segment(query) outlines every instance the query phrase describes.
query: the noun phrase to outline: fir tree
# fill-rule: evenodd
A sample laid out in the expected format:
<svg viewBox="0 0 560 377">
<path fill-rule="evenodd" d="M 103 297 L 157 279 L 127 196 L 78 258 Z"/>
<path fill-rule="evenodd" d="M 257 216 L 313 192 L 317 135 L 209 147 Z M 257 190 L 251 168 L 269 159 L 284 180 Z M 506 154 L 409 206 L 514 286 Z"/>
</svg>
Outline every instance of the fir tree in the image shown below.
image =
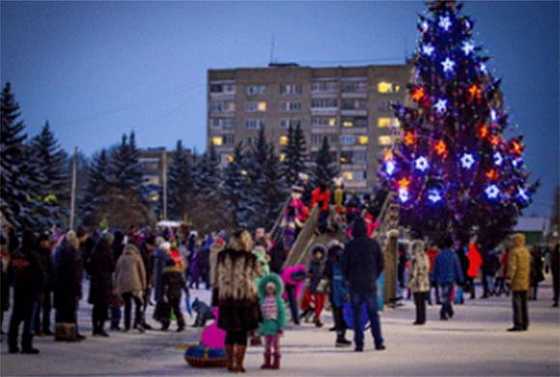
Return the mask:
<svg viewBox="0 0 560 377">
<path fill-rule="evenodd" d="M 1 130 L 0 135 L 1 143 L 0 174 L 2 178 L 0 201 L 2 215 L 6 221 L 16 227 L 21 226 L 19 217 L 27 215 L 27 197 L 25 183 L 21 174 L 21 164 L 24 154 L 24 142 L 28 136 L 24 133 L 24 125 L 23 121 L 19 119 L 20 115 L 20 110 L 19 105 L 16 101 L 12 92 L 10 83 L 6 83 L 3 89 L 1 99 Z"/>
<path fill-rule="evenodd" d="M 394 109 L 402 127 L 403 137 L 393 148 L 386 151 L 380 173 L 382 178 L 396 194 L 401 206 L 401 223 L 407 226 L 418 236 L 449 232 L 464 243 L 468 242 L 470 234 L 475 233 L 486 249 L 494 247 L 511 231 L 521 210 L 529 205 L 537 184 L 528 184 L 529 175 L 523 161 L 523 147 L 522 136 L 508 140 L 502 135 L 508 124 L 499 81 L 487 72 L 486 64 L 488 57 L 479 55 L 480 49 L 473 39 L 473 20 L 460 14 L 462 6 L 454 1 L 437 0 L 429 3 L 429 15 L 420 17 L 418 28 L 420 32 L 419 45 L 414 61 L 417 81 L 410 86 L 410 95 L 417 106 L 411 109 L 398 104 Z"/>
<path fill-rule="evenodd" d="M 314 173 L 313 175 L 314 185 L 317 186 L 322 183 L 326 184 L 327 186 L 331 185 L 333 178 L 335 178 L 337 174 L 336 162 L 334 161 L 330 152 L 330 148 L 328 138 L 324 137 L 322 141 L 322 145 L 317 154 L 315 161 Z"/>
<path fill-rule="evenodd" d="M 0 209 L 2 216 L 8 223 L 17 228 L 25 228 L 31 230 L 41 230 L 41 226 L 47 223 L 48 219 L 43 216 L 43 203 L 40 197 L 40 189 L 44 183 L 37 158 L 29 146 L 25 142 L 28 136 L 24 132 L 25 124 L 20 118 L 20 108 L 11 89 L 11 84 L 7 83 L 3 89 L 0 101 L 1 108 L 0 113 L 1 122 L 0 139 L 0 174 L 2 181 L 0 188 Z"/>
<path fill-rule="evenodd" d="M 62 220 L 62 216 L 66 214 L 67 210 L 63 204 L 68 201 L 69 189 L 67 182 L 67 167 L 66 163 L 67 155 L 61 148 L 52 131 L 51 130 L 48 122 L 46 122 L 40 134 L 34 137 L 31 141 L 31 148 L 37 160 L 40 173 L 44 182 L 40 189 L 40 198 L 43 202 L 47 213 L 55 220 Z"/>
<path fill-rule="evenodd" d="M 141 167 L 139 161 L 139 152 L 136 147 L 134 131 L 132 132 L 127 142 L 127 135 L 122 135 L 121 144 L 112 151 L 110 158 L 110 188 L 107 194 L 107 202 L 105 206 L 101 206 L 101 212 L 105 215 L 111 226 L 117 226 L 123 229 L 131 225 L 140 225 L 149 223 L 150 219 L 150 215 L 143 185 L 144 180 Z"/>
<path fill-rule="evenodd" d="M 214 197 L 217 201 L 218 197 L 218 191 L 221 179 L 221 172 L 219 166 L 219 161 L 213 144 L 210 148 L 201 158 L 195 169 L 195 189 L 200 192 L 210 197 Z"/>
<path fill-rule="evenodd" d="M 296 125 L 295 131 L 290 124 L 288 131 L 288 141 L 286 146 L 281 150 L 285 157 L 283 164 L 283 176 L 286 182 L 290 185 L 294 184 L 297 179 L 298 173 L 307 171 L 305 165 L 307 157 L 306 154 L 305 138 L 301 129 L 300 125 Z"/>
<path fill-rule="evenodd" d="M 193 192 L 193 180 L 191 166 L 186 152 L 183 148 L 182 141 L 178 140 L 176 145 L 176 149 L 173 153 L 173 161 L 169 167 L 168 180 L 168 213 L 170 218 L 179 219 L 183 219 L 184 215 L 187 211 Z"/>
<path fill-rule="evenodd" d="M 247 209 L 247 190 L 248 186 L 247 173 L 245 169 L 245 158 L 243 151 L 242 143 L 239 143 L 235 148 L 232 160 L 228 164 L 223 170 L 223 184 L 221 187 L 221 195 L 225 202 L 228 209 L 231 213 L 235 225 L 246 224 L 248 220 Z"/>
<path fill-rule="evenodd" d="M 278 157 L 275 153 L 274 144 L 269 143 L 268 148 L 268 152 L 263 172 L 264 174 L 265 182 L 263 190 L 265 201 L 265 220 L 263 224 L 267 230 L 270 230 L 276 219 L 278 217 L 286 199 L 289 194 L 288 186 L 281 176 L 280 171 L 281 164 Z"/>
<path fill-rule="evenodd" d="M 96 226 L 106 215 L 105 210 L 108 206 L 109 194 L 111 187 L 111 169 L 109 156 L 106 150 L 102 149 L 99 153 L 93 156 L 92 161 L 88 170 L 88 178 L 87 187 L 79 206 L 82 217 L 82 224 L 88 226 Z"/>
<path fill-rule="evenodd" d="M 268 145 L 263 128 L 261 128 L 256 143 L 253 144 L 249 150 L 245 162 L 245 169 L 247 172 L 247 199 L 248 221 L 245 225 L 252 229 L 263 226 L 267 222 L 266 199 L 266 178 L 264 174 L 268 155 Z"/>
</svg>

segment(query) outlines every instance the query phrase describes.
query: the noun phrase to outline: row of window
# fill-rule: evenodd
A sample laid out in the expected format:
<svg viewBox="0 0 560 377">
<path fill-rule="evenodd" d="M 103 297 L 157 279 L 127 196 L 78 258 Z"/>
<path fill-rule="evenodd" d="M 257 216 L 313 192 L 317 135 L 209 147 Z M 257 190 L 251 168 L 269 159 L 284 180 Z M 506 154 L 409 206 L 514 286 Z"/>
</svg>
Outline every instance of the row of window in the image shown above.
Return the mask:
<svg viewBox="0 0 560 377">
<path fill-rule="evenodd" d="M 316 81 L 311 83 L 311 93 L 337 93 L 340 85 L 337 81 Z M 342 93 L 366 93 L 368 89 L 368 81 L 342 81 L 341 88 Z M 217 94 L 235 94 L 236 90 L 236 84 L 210 84 L 210 92 Z M 303 94 L 303 84 L 281 84 L 279 87 L 279 94 Z M 400 91 L 400 85 L 390 82 L 382 81 L 377 84 L 377 92 L 382 93 L 396 93 Z M 265 95 L 267 90 L 266 85 L 249 85 L 245 87 L 245 92 L 247 96 L 261 95 Z"/>
<path fill-rule="evenodd" d="M 341 123 L 344 128 L 364 128 L 368 127 L 368 121 L 367 117 L 341 117 Z M 337 126 L 337 117 L 311 117 L 311 126 L 314 128 L 328 128 Z M 212 128 L 235 129 L 235 118 L 212 118 L 211 122 Z M 400 124 L 398 119 L 394 117 L 380 117 L 376 119 L 378 128 L 395 127 L 399 127 Z M 280 128 L 289 128 L 291 125 L 293 129 L 302 124 L 300 119 L 284 118 L 280 119 L 278 124 Z M 246 128 L 251 129 L 259 129 L 264 127 L 265 123 L 263 119 L 248 119 L 245 123 Z"/>
<path fill-rule="evenodd" d="M 236 109 L 234 101 L 228 100 L 218 101 L 210 101 L 210 109 L 212 113 L 221 112 L 232 112 Z M 362 99 L 343 99 L 341 102 L 341 110 L 367 110 L 367 101 Z M 311 102 L 311 109 L 325 109 L 334 110 L 338 109 L 338 100 L 334 99 L 313 99 Z M 249 113 L 262 112 L 266 112 L 267 108 L 267 103 L 263 101 L 256 102 L 247 102 L 245 105 L 245 111 Z M 301 111 L 302 107 L 301 102 L 291 102 L 281 102 L 279 105 L 279 110 L 286 112 L 294 112 Z M 388 102 L 383 102 L 378 105 L 378 111 L 387 111 L 391 110 L 390 103 Z"/>
<path fill-rule="evenodd" d="M 347 146 L 358 145 L 367 145 L 369 142 L 369 137 L 366 135 L 311 135 L 311 142 L 312 146 L 320 146 L 326 136 L 329 140 L 329 144 L 334 145 L 339 141 L 341 145 Z M 214 136 L 212 139 L 212 144 L 216 146 L 233 146 L 235 140 L 233 134 L 226 134 L 228 135 Z M 378 136 L 378 144 L 382 146 L 386 146 L 391 144 L 391 136 Z M 357 156 L 352 155 L 355 157 L 350 158 L 346 156 L 347 160 L 343 163 L 356 163 L 365 162 L 366 157 Z M 288 142 L 288 137 L 285 135 L 281 135 L 279 139 L 280 145 L 285 146 Z M 248 138 L 248 144 L 252 142 L 253 138 Z M 347 152 L 350 153 L 362 153 L 360 152 Z"/>
</svg>

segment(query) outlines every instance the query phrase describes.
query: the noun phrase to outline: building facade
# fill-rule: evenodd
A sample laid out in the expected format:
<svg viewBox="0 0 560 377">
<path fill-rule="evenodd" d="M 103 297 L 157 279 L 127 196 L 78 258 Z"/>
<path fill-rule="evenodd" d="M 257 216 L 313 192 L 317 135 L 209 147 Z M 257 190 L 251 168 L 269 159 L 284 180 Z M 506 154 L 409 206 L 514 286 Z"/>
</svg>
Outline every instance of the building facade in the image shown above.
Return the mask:
<svg viewBox="0 0 560 377">
<path fill-rule="evenodd" d="M 411 81 L 412 68 L 408 65 L 372 65 L 356 67 L 313 68 L 290 64 L 273 64 L 265 68 L 248 68 L 213 70 L 208 71 L 207 99 L 208 103 L 207 126 L 208 145 L 214 145 L 222 163 L 230 161 L 235 146 L 240 142 L 245 146 L 250 145 L 256 140 L 260 129 L 264 128 L 266 137 L 274 142 L 279 158 L 284 159 L 280 152 L 287 141 L 288 126 L 301 126 L 306 139 L 307 152 L 312 162 L 325 136 L 329 139 L 332 154 L 345 181 L 346 187 L 357 192 L 370 191 L 377 181 L 378 154 L 392 142 L 393 126 L 398 126 L 398 121 L 393 114 L 391 103 L 398 102 L 405 103 L 407 83 Z"/>
<path fill-rule="evenodd" d="M 166 166 L 169 171 L 169 166 L 172 164 L 174 155 L 173 151 L 169 151 L 162 147 L 154 148 L 141 149 L 139 152 L 139 162 L 142 168 L 143 176 L 144 180 L 143 184 L 145 187 L 149 200 L 154 207 L 159 208 L 162 198 L 163 180 L 165 177 L 164 170 Z M 192 154 L 190 149 L 186 149 L 185 153 L 190 163 L 194 166 L 197 161 L 197 157 Z"/>
</svg>

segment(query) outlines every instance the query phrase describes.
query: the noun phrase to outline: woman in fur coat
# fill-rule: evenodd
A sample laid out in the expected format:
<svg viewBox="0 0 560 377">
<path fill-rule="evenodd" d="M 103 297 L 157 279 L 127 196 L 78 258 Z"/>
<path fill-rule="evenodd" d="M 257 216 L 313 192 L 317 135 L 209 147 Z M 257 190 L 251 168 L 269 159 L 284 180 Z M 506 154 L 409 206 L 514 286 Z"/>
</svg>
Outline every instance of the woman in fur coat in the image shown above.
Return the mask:
<svg viewBox="0 0 560 377">
<path fill-rule="evenodd" d="M 413 293 L 416 310 L 416 321 L 412 324 L 417 325 L 423 325 L 426 321 L 426 301 L 428 297 L 430 288 L 430 261 L 425 251 L 425 244 L 421 241 L 418 240 L 413 242 L 411 247 L 413 257 L 409 283 L 409 287 Z"/>
<path fill-rule="evenodd" d="M 258 327 L 261 317 L 259 307 L 257 290 L 254 279 L 261 274 L 256 257 L 252 254 L 253 244 L 250 233 L 246 230 L 240 230 L 233 235 L 226 249 L 219 254 L 217 266 L 219 299 L 219 314 L 218 327 L 226 331 L 226 345 L 227 367 L 228 371 L 245 372 L 243 364 L 247 343 L 247 334 Z"/>
</svg>

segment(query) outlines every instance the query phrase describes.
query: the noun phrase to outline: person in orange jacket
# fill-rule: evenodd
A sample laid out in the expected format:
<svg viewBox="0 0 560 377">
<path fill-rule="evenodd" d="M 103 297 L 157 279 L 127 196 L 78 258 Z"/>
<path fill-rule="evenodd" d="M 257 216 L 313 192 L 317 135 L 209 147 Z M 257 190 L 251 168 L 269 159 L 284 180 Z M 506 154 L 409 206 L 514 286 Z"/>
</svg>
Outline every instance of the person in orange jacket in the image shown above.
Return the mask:
<svg viewBox="0 0 560 377">
<path fill-rule="evenodd" d="M 475 285 L 474 281 L 478 276 L 479 270 L 483 262 L 482 258 L 479 252 L 475 243 L 471 242 L 469 246 L 469 250 L 467 256 L 469 260 L 469 268 L 467 272 L 467 284 L 470 290 L 471 295 L 471 299 L 476 299 Z"/>
</svg>

